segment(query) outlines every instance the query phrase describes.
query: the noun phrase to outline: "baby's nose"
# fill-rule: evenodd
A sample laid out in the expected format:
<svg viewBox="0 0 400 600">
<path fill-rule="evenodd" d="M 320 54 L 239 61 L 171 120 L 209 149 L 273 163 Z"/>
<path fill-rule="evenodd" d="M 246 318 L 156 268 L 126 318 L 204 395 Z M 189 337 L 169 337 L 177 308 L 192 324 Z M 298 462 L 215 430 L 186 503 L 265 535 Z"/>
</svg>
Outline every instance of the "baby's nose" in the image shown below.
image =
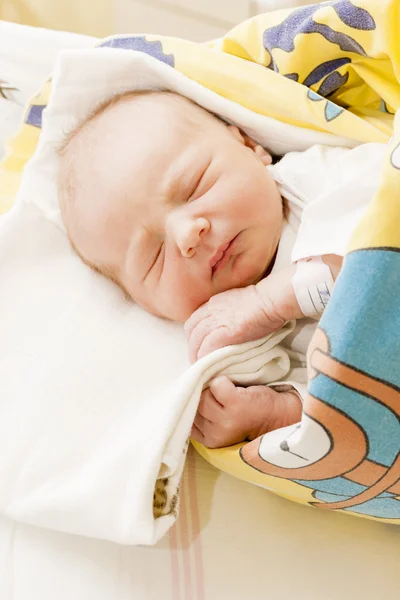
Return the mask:
<svg viewBox="0 0 400 600">
<path fill-rule="evenodd" d="M 202 241 L 202 238 L 207 234 L 210 229 L 210 224 L 207 219 L 200 217 L 181 224 L 181 229 L 177 238 L 177 244 L 183 257 L 188 258 L 192 257 L 196 252 L 196 250 Z"/>
</svg>

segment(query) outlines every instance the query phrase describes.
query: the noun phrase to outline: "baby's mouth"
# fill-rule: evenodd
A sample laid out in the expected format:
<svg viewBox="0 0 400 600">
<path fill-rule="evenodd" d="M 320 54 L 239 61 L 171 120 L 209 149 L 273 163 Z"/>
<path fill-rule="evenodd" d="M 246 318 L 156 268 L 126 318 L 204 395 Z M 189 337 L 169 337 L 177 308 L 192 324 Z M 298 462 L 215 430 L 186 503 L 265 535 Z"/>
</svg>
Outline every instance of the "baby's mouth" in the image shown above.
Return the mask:
<svg viewBox="0 0 400 600">
<path fill-rule="evenodd" d="M 230 252 L 232 246 L 237 237 L 236 235 L 230 242 L 224 244 L 219 248 L 210 261 L 210 265 L 212 270 L 212 276 L 217 272 L 215 271 L 222 269 L 225 265 L 229 259 L 231 253 Z"/>
<path fill-rule="evenodd" d="M 210 261 L 210 266 L 214 269 L 222 259 L 231 242 L 228 242 L 220 247 L 213 256 Z"/>
</svg>

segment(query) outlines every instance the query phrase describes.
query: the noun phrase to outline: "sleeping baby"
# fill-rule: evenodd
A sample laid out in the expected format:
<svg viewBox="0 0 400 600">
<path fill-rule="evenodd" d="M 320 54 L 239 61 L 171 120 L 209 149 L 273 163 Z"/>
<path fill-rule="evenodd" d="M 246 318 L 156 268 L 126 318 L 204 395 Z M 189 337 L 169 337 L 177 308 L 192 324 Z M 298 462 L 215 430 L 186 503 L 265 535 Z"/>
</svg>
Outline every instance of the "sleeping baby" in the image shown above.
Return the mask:
<svg viewBox="0 0 400 600">
<path fill-rule="evenodd" d="M 249 136 L 185 98 L 170 92 L 144 92 L 124 93 L 99 107 L 69 135 L 60 153 L 59 199 L 62 216 L 71 244 L 84 262 L 121 286 L 128 296 L 152 314 L 185 323 L 192 361 L 222 346 L 258 339 L 280 329 L 290 319 L 302 320 L 289 341 L 289 354 L 304 366 L 304 354 L 318 317 L 329 299 L 349 237 L 366 207 L 366 194 L 337 192 L 330 201 L 335 186 L 349 187 L 348 153 L 359 153 L 358 162 L 362 164 L 364 150 L 316 146 L 303 153 L 289 153 L 273 166 L 271 155 Z M 218 377 L 203 391 L 192 432 L 193 438 L 211 447 L 227 446 L 300 421 L 302 407 L 300 393 L 291 385 L 236 387 L 227 377 Z M 369 188 L 368 199 L 374 194 Z"/>
</svg>

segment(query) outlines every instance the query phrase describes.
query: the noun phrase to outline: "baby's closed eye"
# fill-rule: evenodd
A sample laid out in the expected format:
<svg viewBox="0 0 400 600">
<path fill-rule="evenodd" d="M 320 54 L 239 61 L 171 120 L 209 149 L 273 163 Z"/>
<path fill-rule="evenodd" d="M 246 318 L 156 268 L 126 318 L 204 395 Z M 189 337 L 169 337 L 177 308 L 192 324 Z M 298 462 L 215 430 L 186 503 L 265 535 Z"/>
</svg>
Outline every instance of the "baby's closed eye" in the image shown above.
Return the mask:
<svg viewBox="0 0 400 600">
<path fill-rule="evenodd" d="M 199 177 L 195 179 L 195 181 L 187 200 L 188 202 L 193 201 L 200 197 L 210 190 L 216 181 L 216 177 L 213 177 L 211 168 L 212 161 L 210 161 L 206 167 L 206 168 L 202 170 Z"/>
<path fill-rule="evenodd" d="M 161 271 L 160 267 L 160 263 L 162 269 L 162 263 L 161 259 L 165 253 L 163 252 L 164 248 L 164 243 L 161 243 L 154 255 L 150 266 L 145 276 L 143 281 L 147 279 L 149 275 L 155 273 L 156 269 Z"/>
</svg>

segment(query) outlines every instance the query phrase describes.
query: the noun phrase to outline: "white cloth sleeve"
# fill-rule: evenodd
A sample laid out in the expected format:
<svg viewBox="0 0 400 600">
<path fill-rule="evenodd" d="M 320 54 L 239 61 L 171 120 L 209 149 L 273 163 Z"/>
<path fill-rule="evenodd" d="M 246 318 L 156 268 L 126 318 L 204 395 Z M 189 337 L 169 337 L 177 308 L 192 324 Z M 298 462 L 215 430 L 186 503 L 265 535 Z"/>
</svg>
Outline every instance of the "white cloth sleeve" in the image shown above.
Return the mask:
<svg viewBox="0 0 400 600">
<path fill-rule="evenodd" d="M 324 167 L 325 182 L 321 182 L 321 191 L 316 199 L 308 203 L 303 212 L 300 228 L 292 252 L 292 262 L 311 256 L 321 256 L 328 254 L 344 255 L 353 232 L 363 216 L 369 203 L 373 198 L 379 186 L 381 167 L 385 149 L 384 144 L 365 144 L 352 150 L 343 151 L 340 156 L 335 156 L 335 162 L 330 168 L 326 168 L 330 149 L 321 147 L 325 157 L 320 161 Z M 318 161 L 315 166 L 317 171 L 319 167 Z"/>
<path fill-rule="evenodd" d="M 382 163 L 386 145 L 377 143 L 362 144 L 353 149 L 323 146 L 315 146 L 304 152 L 292 152 L 283 157 L 281 161 L 272 167 L 271 173 L 277 182 L 281 193 L 288 201 L 290 211 L 301 221 L 291 256 L 293 262 L 312 256 L 321 256 L 328 254 L 344 255 L 351 236 L 378 188 Z"/>
</svg>

